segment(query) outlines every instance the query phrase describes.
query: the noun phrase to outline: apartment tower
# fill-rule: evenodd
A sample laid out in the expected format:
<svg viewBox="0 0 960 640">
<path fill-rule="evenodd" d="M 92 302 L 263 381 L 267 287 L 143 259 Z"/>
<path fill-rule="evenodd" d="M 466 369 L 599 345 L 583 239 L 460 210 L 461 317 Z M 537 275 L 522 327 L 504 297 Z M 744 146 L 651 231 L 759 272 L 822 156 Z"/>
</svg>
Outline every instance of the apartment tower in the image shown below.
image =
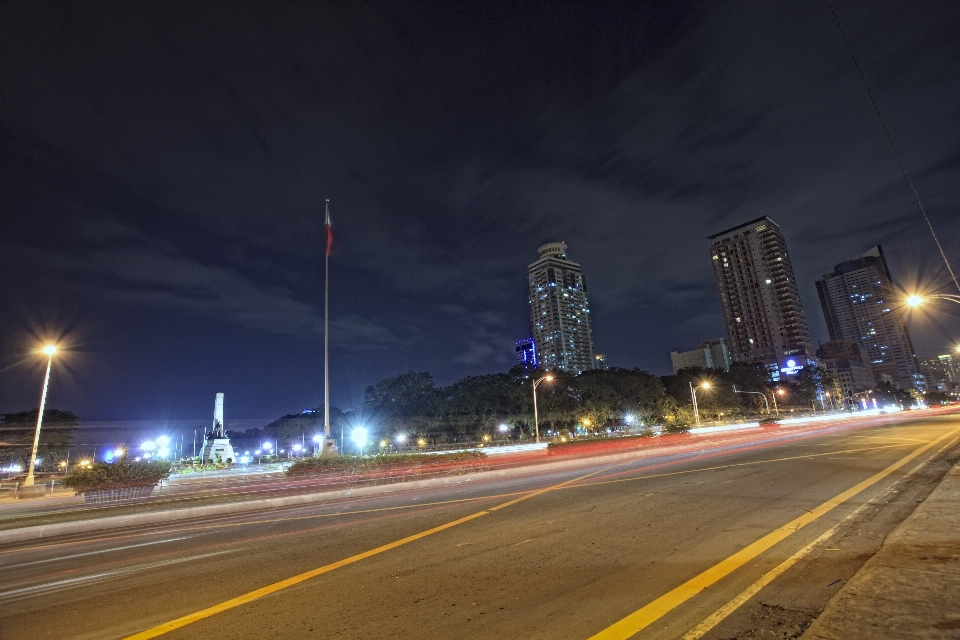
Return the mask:
<svg viewBox="0 0 960 640">
<path fill-rule="evenodd" d="M 922 384 L 911 340 L 895 303 L 895 287 L 881 248 L 878 244 L 857 258 L 836 265 L 833 272 L 825 275 L 815 283 L 831 340 L 845 340 L 859 344 L 864 360 L 868 361 L 878 382 L 887 378 L 897 386 L 907 389 L 920 388 Z"/>
<path fill-rule="evenodd" d="M 530 322 L 540 369 L 559 370 L 575 374 L 594 369 L 595 365 L 593 341 L 586 288 L 580 265 L 567 259 L 567 244 L 561 242 L 544 244 L 538 248 L 539 259 L 529 266 L 529 294 Z"/>
<path fill-rule="evenodd" d="M 814 358 L 814 353 L 785 239 L 776 222 L 765 216 L 708 237 L 712 242 L 710 251 L 728 337 L 728 345 L 732 362 L 759 364 L 768 368 L 772 380 L 796 374 Z"/>
</svg>

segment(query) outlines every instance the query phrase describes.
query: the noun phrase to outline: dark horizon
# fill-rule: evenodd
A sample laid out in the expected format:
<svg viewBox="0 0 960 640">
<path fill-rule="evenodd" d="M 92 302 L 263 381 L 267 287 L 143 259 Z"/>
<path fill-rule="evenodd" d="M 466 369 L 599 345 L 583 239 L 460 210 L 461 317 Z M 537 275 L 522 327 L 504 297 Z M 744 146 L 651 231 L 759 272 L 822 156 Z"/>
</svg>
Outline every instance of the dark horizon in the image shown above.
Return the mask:
<svg viewBox="0 0 960 640">
<path fill-rule="evenodd" d="M 432 372 L 438 385 L 513 366 L 513 343 L 529 335 L 525 270 L 541 243 L 565 240 L 587 283 L 596 349 L 614 366 L 670 373 L 670 353 L 725 334 L 709 258 L 709 235 L 767 214 L 779 223 L 788 243 L 813 341 L 829 339 L 813 282 L 838 264 L 882 243 L 894 278 L 905 287 L 948 285 L 949 278 L 827 6 L 741 6 L 736 3 L 612 6 L 400 3 L 356 6 L 209 4 L 184 8 L 161 5 L 6 3 L 0 6 L 0 198 L 4 209 L 0 262 L 0 413 L 37 407 L 45 360 L 30 351 L 60 337 L 66 352 L 55 363 L 47 407 L 75 411 L 84 422 L 208 420 L 215 392 L 227 393 L 227 419 L 271 419 L 320 404 L 323 393 L 323 203 L 329 197 L 336 241 L 331 264 L 331 403 L 347 410 L 362 401 L 366 385 L 409 370 Z M 950 71 L 960 64 L 960 6 L 946 2 L 915 6 L 836 4 L 836 8 L 950 260 L 960 268 L 960 109 L 960 87 Z M 960 339 L 954 308 L 914 314 L 908 323 L 919 357 L 943 353 Z"/>
</svg>

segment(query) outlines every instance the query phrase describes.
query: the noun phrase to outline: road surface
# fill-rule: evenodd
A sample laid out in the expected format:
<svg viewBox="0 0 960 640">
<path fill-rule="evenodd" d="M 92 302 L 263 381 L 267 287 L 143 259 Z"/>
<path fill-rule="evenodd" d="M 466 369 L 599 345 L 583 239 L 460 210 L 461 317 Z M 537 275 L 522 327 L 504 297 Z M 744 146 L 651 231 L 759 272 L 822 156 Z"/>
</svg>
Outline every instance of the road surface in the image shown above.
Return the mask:
<svg viewBox="0 0 960 640">
<path fill-rule="evenodd" d="M 910 513 L 957 458 L 960 416 L 915 414 L 873 425 L 827 425 L 784 433 L 774 429 L 731 444 L 705 444 L 702 449 L 563 469 L 437 488 L 200 521 L 188 521 L 57 538 L 0 547 L 0 638 L 530 638 L 724 638 L 799 633 L 846 579 L 877 549 L 885 533 Z"/>
</svg>

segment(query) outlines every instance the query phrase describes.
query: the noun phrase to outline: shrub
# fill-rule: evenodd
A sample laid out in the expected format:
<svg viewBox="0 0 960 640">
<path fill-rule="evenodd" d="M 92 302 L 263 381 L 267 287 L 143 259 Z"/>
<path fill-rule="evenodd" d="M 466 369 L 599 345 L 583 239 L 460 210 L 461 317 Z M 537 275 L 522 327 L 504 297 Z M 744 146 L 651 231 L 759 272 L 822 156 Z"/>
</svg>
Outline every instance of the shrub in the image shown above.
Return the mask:
<svg viewBox="0 0 960 640">
<path fill-rule="evenodd" d="M 113 463 L 98 462 L 86 468 L 74 467 L 70 474 L 61 482 L 64 486 L 74 489 L 77 494 L 103 489 L 143 486 L 153 486 L 170 475 L 172 463 L 164 461 L 134 461 L 120 460 Z"/>
<path fill-rule="evenodd" d="M 299 475 L 350 470 L 375 470 L 392 467 L 415 466 L 447 466 L 451 464 L 478 462 L 485 460 L 487 453 L 476 451 L 439 454 L 407 453 L 389 454 L 380 454 L 366 457 L 342 456 L 316 457 L 305 457 L 297 460 L 285 471 L 289 475 Z"/>
<path fill-rule="evenodd" d="M 561 441 L 555 441 L 548 444 L 548 451 L 555 451 L 579 446 L 594 445 L 605 443 L 627 443 L 639 441 L 649 437 L 646 435 L 631 435 L 627 436 L 604 436 L 598 437 L 594 436 L 571 439 L 565 442 Z"/>
</svg>

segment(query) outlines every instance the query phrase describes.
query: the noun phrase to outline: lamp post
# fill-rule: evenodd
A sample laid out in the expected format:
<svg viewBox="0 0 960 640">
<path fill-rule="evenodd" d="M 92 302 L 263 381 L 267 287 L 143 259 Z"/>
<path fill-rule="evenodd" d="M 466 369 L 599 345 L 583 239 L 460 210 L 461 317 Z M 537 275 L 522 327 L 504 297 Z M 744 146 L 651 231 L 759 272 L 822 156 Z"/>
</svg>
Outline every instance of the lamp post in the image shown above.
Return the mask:
<svg viewBox="0 0 960 640">
<path fill-rule="evenodd" d="M 701 388 L 708 389 L 710 388 L 710 382 L 703 382 L 695 388 L 690 380 L 689 384 L 691 392 L 692 402 L 696 427 L 700 427 L 699 415 L 696 395 L 696 391 Z"/>
<path fill-rule="evenodd" d="M 929 299 L 945 300 L 960 304 L 960 295 L 946 294 L 930 294 L 928 295 L 912 294 L 905 298 L 906 304 L 911 307 L 918 307 Z"/>
<path fill-rule="evenodd" d="M 533 381 L 532 391 L 533 393 L 533 400 L 535 423 L 536 442 L 540 443 L 538 416 L 537 397 L 536 390 L 538 385 L 545 380 L 549 382 L 553 380 L 553 376 L 549 374 Z"/>
<path fill-rule="evenodd" d="M 27 476 L 24 482 L 24 486 L 33 486 L 35 483 L 34 473 L 35 469 L 35 463 L 38 449 L 40 432 L 41 428 L 46 396 L 47 394 L 52 364 L 52 357 L 57 351 L 56 346 L 51 344 L 44 347 L 42 352 L 48 356 L 48 365 L 46 371 L 39 410 L 37 423 L 31 456 L 30 456 Z"/>
<path fill-rule="evenodd" d="M 779 411 L 776 399 L 776 397 L 778 394 L 782 396 L 786 393 L 782 388 L 778 388 L 775 392 L 771 394 L 773 400 L 774 408 L 776 415 L 779 416 Z"/>
</svg>

